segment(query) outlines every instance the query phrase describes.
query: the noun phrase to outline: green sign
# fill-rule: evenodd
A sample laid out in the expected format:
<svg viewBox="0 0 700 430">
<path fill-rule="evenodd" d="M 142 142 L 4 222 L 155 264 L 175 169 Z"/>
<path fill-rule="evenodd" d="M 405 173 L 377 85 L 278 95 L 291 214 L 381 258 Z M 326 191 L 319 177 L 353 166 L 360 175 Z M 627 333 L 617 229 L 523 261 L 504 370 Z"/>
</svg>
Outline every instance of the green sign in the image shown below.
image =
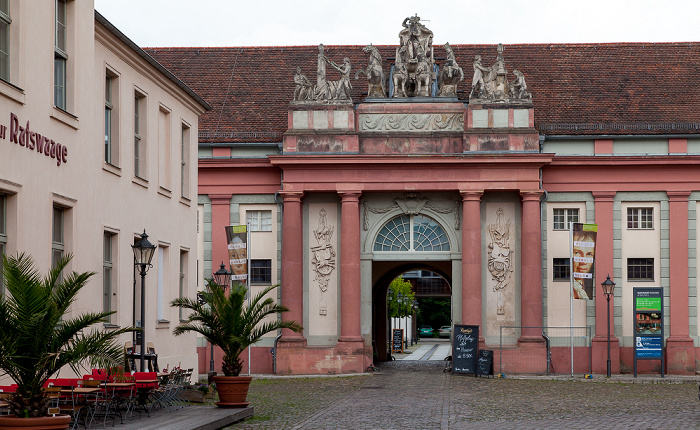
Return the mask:
<svg viewBox="0 0 700 430">
<path fill-rule="evenodd" d="M 661 297 L 636 297 L 636 311 L 661 311 Z"/>
</svg>

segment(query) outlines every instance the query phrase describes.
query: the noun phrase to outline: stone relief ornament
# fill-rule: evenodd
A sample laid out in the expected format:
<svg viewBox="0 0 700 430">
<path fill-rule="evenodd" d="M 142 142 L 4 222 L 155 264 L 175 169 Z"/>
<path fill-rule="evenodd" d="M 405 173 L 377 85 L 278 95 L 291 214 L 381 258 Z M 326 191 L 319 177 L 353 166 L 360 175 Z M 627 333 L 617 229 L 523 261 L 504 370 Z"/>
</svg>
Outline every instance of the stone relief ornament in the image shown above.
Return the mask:
<svg viewBox="0 0 700 430">
<path fill-rule="evenodd" d="M 367 202 L 363 202 L 363 228 L 366 232 L 369 228 L 369 213 L 380 214 L 384 214 L 398 207 L 403 213 L 412 215 L 419 214 L 424 207 L 429 209 L 437 213 L 444 214 L 454 213 L 455 230 L 460 230 L 460 211 L 459 213 L 460 202 L 454 202 L 451 206 L 446 208 L 434 205 L 427 198 L 419 197 L 417 193 L 405 193 L 404 198 L 400 198 L 394 199 L 393 204 L 387 207 L 381 208 L 372 208 Z"/>
<path fill-rule="evenodd" d="M 444 46 L 446 53 L 446 60 L 438 76 L 438 97 L 457 97 L 457 84 L 464 79 L 464 74 L 462 69 L 458 64 L 452 49 L 449 43 L 445 43 Z"/>
<path fill-rule="evenodd" d="M 317 59 L 317 81 L 314 87 L 303 73 L 299 66 L 294 76 L 295 90 L 293 101 L 297 103 L 305 103 L 316 104 L 325 103 L 348 104 L 352 104 L 351 94 L 352 86 L 350 82 L 351 64 L 346 56 L 341 65 L 326 57 L 324 44 L 320 44 Z M 326 75 L 326 66 L 329 65 L 340 74 L 340 78 L 336 81 L 328 81 Z"/>
<path fill-rule="evenodd" d="M 497 54 L 496 61 L 490 68 L 486 67 L 482 64 L 480 55 L 475 56 L 473 67 L 474 71 L 471 91 L 469 97 L 470 101 L 487 102 L 532 103 L 532 97 L 530 93 L 526 91 L 527 87 L 524 76 L 520 71 L 514 69 L 515 80 L 510 83 L 507 79 L 507 72 L 503 55 L 504 48 L 500 43 L 497 48 Z"/>
<path fill-rule="evenodd" d="M 460 113 L 453 114 L 364 114 L 359 117 L 359 126 L 361 131 L 464 131 L 464 115 Z"/>
<path fill-rule="evenodd" d="M 505 315 L 504 296 L 504 291 L 511 283 L 513 268 L 509 234 L 511 221 L 503 222 L 503 209 L 499 207 L 496 212 L 497 219 L 495 224 L 489 224 L 487 228 L 491 238 L 491 242 L 488 246 L 488 269 L 492 276 L 492 281 L 496 281 L 492 290 L 497 293 L 497 315 Z"/>
<path fill-rule="evenodd" d="M 327 222 L 327 212 L 323 207 L 319 212 L 319 220 L 317 228 L 313 232 L 318 245 L 311 248 L 312 258 L 311 264 L 315 273 L 314 281 L 318 283 L 320 292 L 319 301 L 319 315 L 327 315 L 327 303 L 326 294 L 330 277 L 336 266 L 336 253 L 331 242 L 334 231 L 334 226 L 328 227 Z"/>
<path fill-rule="evenodd" d="M 386 77 L 382 67 L 382 58 L 378 50 L 370 44 L 363 48 L 363 52 L 370 54 L 369 63 L 366 69 L 361 69 L 356 72 L 355 79 L 358 79 L 360 74 L 365 74 L 368 81 L 368 97 L 378 97 L 382 98 L 387 96 L 386 86 L 387 77 Z"/>
</svg>

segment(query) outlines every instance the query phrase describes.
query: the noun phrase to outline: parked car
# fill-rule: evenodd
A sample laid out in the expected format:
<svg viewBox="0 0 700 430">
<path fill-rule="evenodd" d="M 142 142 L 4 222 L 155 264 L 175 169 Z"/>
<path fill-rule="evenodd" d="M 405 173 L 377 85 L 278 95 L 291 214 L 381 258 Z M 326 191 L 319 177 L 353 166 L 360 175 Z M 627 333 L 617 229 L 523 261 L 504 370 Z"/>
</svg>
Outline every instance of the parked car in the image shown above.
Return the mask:
<svg viewBox="0 0 700 430">
<path fill-rule="evenodd" d="M 432 337 L 433 333 L 433 329 L 432 327 L 427 325 L 424 325 L 419 328 L 419 336 L 424 337 Z"/>
<path fill-rule="evenodd" d="M 443 326 L 441 326 L 439 330 L 439 337 L 444 338 L 442 337 L 448 338 L 452 337 L 451 336 L 452 331 L 451 326 L 447 325 Z"/>
</svg>

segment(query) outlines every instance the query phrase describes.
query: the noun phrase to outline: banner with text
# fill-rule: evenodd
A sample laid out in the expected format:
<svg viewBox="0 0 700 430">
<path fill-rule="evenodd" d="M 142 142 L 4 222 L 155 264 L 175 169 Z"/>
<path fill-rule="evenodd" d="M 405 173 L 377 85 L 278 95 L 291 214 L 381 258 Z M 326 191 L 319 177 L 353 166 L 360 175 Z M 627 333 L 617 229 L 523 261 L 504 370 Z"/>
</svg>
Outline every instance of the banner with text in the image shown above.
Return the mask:
<svg viewBox="0 0 700 430">
<path fill-rule="evenodd" d="M 595 250 L 597 235 L 597 224 L 591 224 L 573 223 L 573 261 L 571 265 L 571 271 L 573 275 L 573 298 L 587 300 L 592 299 L 594 290 L 594 272 Z"/>
<path fill-rule="evenodd" d="M 246 283 L 248 273 L 247 246 L 247 225 L 238 225 L 236 226 L 225 226 L 227 239 L 229 260 L 232 280 Z"/>
</svg>

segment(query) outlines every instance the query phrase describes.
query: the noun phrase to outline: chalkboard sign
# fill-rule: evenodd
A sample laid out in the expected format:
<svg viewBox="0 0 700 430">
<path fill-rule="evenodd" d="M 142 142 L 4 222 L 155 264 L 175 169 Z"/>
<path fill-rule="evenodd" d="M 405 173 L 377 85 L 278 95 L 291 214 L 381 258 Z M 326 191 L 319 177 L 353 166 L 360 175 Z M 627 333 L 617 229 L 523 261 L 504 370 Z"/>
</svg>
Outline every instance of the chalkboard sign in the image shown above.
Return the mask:
<svg viewBox="0 0 700 430">
<path fill-rule="evenodd" d="M 392 352 L 397 353 L 403 353 L 403 334 L 404 330 L 402 329 L 393 329 L 392 338 Z"/>
<path fill-rule="evenodd" d="M 471 325 L 455 325 L 453 331 L 452 364 L 452 373 L 465 373 L 476 374 L 477 368 L 478 347 L 479 337 L 479 326 Z"/>
<path fill-rule="evenodd" d="M 493 350 L 479 350 L 477 367 L 476 376 L 487 375 L 485 376 L 493 375 Z"/>
</svg>

